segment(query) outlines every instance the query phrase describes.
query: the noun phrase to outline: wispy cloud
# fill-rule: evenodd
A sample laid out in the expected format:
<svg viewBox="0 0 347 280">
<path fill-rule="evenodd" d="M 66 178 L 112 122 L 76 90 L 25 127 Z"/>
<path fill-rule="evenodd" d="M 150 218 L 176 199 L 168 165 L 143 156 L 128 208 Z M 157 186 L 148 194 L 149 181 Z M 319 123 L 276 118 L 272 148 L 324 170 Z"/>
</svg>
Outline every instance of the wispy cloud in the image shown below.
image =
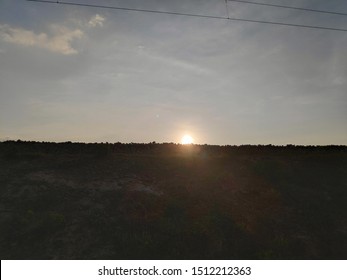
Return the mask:
<svg viewBox="0 0 347 280">
<path fill-rule="evenodd" d="M 97 14 L 91 18 L 88 23 L 88 26 L 91 27 L 95 27 L 99 26 L 102 27 L 105 20 L 105 18 L 98 14 Z"/>
<path fill-rule="evenodd" d="M 72 30 L 66 27 L 58 25 L 51 25 L 52 33 L 51 35 L 44 33 L 35 33 L 34 31 L 21 28 L 16 28 L 6 24 L 4 25 L 0 25 L 0 38 L 6 42 L 7 42 L 19 45 L 37 47 L 48 50 L 52 52 L 59 53 L 67 55 L 75 54 L 79 52 L 73 48 L 71 44 L 73 40 L 81 38 L 83 36 L 83 32 L 79 29 Z"/>
<path fill-rule="evenodd" d="M 142 46 L 138 46 L 138 53 L 143 57 L 153 61 L 157 62 L 166 66 L 181 70 L 199 74 L 209 74 L 210 70 L 195 63 L 192 63 L 176 57 L 151 52 L 147 50 Z"/>
</svg>

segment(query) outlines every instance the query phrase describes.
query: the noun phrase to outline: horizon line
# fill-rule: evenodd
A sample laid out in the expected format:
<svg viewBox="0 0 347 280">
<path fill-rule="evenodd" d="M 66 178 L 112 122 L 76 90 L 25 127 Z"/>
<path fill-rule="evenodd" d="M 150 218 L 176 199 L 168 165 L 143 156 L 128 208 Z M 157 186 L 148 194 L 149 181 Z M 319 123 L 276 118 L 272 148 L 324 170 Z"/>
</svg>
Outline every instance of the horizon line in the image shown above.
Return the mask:
<svg viewBox="0 0 347 280">
<path fill-rule="evenodd" d="M 227 146 L 232 147 L 257 146 L 268 147 L 347 147 L 347 144 L 293 144 L 289 143 L 285 144 L 273 144 L 269 143 L 265 144 L 252 144 L 248 143 L 242 144 L 213 144 L 203 143 L 205 144 L 198 143 L 184 144 L 177 142 L 159 142 L 155 141 L 145 142 L 119 142 L 121 141 L 111 142 L 107 141 L 99 142 L 95 141 L 95 142 L 71 141 L 70 140 L 64 141 L 53 141 L 25 140 L 19 139 L 13 140 L 8 139 L 4 140 L 0 140 L 0 143 L 12 142 L 19 143 L 24 142 L 46 144 L 88 144 L 111 145 L 119 144 L 124 145 L 161 145 L 166 144 L 186 146 L 216 146 L 223 147 Z"/>
</svg>

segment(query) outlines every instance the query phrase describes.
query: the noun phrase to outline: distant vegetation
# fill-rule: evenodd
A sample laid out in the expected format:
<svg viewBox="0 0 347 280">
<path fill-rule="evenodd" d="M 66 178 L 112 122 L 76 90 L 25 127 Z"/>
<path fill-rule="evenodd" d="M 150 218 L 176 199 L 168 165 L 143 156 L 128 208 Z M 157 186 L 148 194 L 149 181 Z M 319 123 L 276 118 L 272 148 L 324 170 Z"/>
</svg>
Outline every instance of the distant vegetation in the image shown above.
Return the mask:
<svg viewBox="0 0 347 280">
<path fill-rule="evenodd" d="M 159 144 L 154 142 L 146 144 L 99 143 L 91 144 L 66 142 L 58 143 L 19 141 L 0 142 L 0 259 L 347 259 L 347 146 L 287 146 L 258 145 L 230 146 Z"/>
</svg>

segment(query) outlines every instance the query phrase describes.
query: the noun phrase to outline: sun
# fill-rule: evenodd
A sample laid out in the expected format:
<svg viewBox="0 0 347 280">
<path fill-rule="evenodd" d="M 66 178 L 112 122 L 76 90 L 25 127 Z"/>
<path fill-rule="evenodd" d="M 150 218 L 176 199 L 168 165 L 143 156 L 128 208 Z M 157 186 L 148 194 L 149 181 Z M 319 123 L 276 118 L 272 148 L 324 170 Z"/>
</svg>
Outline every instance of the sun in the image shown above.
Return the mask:
<svg viewBox="0 0 347 280">
<path fill-rule="evenodd" d="M 194 140 L 193 139 L 190 135 L 184 135 L 181 140 L 181 144 L 187 145 L 188 144 L 192 144 Z"/>
</svg>

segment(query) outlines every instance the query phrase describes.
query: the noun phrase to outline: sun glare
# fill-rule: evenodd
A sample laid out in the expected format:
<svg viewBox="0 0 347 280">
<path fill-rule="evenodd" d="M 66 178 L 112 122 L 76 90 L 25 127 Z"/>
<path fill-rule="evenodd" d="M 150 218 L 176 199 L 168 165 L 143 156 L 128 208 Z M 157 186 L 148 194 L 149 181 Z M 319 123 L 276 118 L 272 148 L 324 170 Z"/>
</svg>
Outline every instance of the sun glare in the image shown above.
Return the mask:
<svg viewBox="0 0 347 280">
<path fill-rule="evenodd" d="M 193 138 L 189 135 L 184 135 L 181 140 L 181 143 L 185 145 L 188 144 L 192 144 L 193 142 Z"/>
</svg>

